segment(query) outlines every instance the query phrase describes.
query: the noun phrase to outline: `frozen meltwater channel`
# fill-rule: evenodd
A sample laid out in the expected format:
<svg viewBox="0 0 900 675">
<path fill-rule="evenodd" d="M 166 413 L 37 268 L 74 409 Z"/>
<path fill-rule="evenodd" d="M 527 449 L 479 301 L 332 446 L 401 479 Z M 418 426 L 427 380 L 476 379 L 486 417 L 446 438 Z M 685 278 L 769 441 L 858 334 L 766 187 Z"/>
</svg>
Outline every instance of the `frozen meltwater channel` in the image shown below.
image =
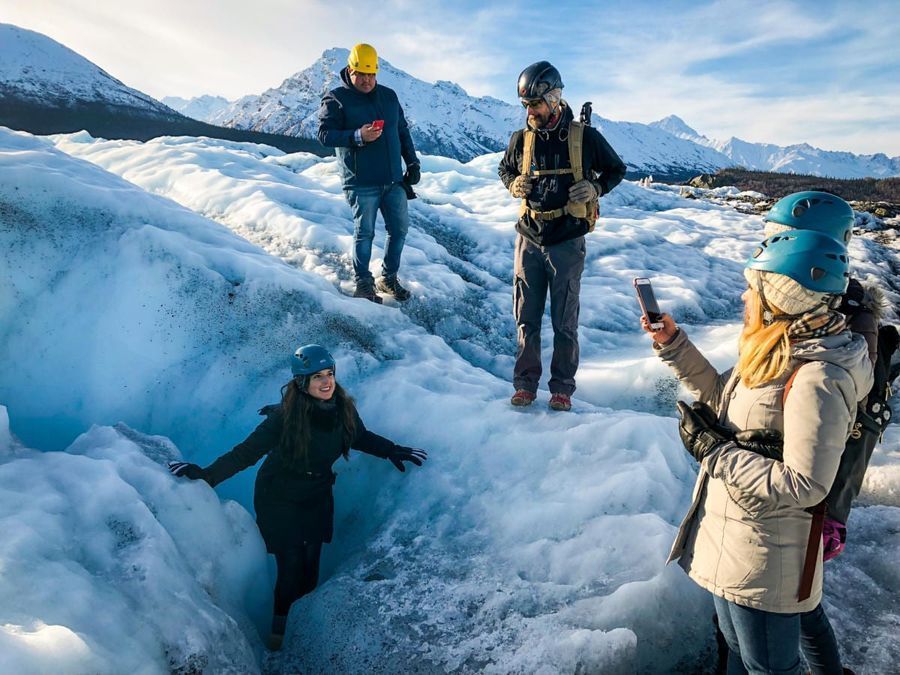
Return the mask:
<svg viewBox="0 0 900 675">
<path fill-rule="evenodd" d="M 44 579 L 61 565 L 82 604 L 105 609 L 107 620 L 66 611 L 68 594 L 51 608 L 46 590 L 24 573 L 0 575 L 0 660 L 37 672 L 70 663 L 97 673 L 139 669 L 118 648 L 124 635 L 138 643 L 149 673 L 217 657 L 218 639 L 237 645 L 226 657 L 271 672 L 690 672 L 712 662 L 711 601 L 677 569 L 662 566 L 676 525 L 688 502 L 695 473 L 669 416 L 676 386 L 638 333 L 630 277 L 651 275 L 661 299 L 722 368 L 734 357 L 741 262 L 759 235 L 761 221 L 716 204 L 681 199 L 674 191 L 623 184 L 603 201 L 604 227 L 590 237 L 582 297 L 583 360 L 574 415 L 550 414 L 543 401 L 526 413 L 510 409 L 512 202 L 495 178 L 496 155 L 463 163 L 427 156 L 401 272 L 418 298 L 408 305 L 379 307 L 348 297 L 351 224 L 333 161 L 251 145 L 187 138 L 137 143 L 94 140 L 82 133 L 48 140 L 0 130 L 0 261 L 9 293 L 0 299 L 0 347 L 17 368 L 0 370 L 0 400 L 9 410 L 10 426 L 0 436 L 0 516 L 19 529 L 3 546 L 0 565 Z M 338 372 L 371 429 L 431 453 L 427 466 L 404 475 L 365 455 L 338 465 L 336 537 L 325 553 L 322 585 L 293 607 L 285 650 L 259 660 L 272 580 L 258 535 L 243 507 L 251 509 L 252 469 L 217 488 L 171 480 L 158 462 L 177 453 L 202 465 L 247 435 L 289 374 L 285 357 L 296 344 L 315 340 L 334 348 Z M 900 442 L 889 434 L 850 526 L 860 545 L 829 566 L 830 610 L 858 671 L 883 672 L 900 659 L 894 642 Z M 876 277 L 895 254 L 860 238 L 850 247 L 857 268 Z M 109 513 L 137 534 L 122 545 Z M 35 651 L 36 636 L 60 649 Z"/>
</svg>

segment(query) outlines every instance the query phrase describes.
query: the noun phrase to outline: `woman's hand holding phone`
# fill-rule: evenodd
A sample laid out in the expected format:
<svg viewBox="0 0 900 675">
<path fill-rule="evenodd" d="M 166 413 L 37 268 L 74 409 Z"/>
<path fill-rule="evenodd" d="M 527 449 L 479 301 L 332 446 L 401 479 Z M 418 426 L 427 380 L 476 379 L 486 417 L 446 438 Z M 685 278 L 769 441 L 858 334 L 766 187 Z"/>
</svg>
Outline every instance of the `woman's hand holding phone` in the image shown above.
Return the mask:
<svg viewBox="0 0 900 675">
<path fill-rule="evenodd" d="M 641 317 L 641 326 L 644 331 L 650 334 L 655 342 L 660 345 L 665 345 L 677 334 L 678 328 L 674 320 L 670 315 L 664 313 L 659 317 L 663 327 L 655 330 L 651 327 L 647 317 L 643 315 Z"/>
</svg>

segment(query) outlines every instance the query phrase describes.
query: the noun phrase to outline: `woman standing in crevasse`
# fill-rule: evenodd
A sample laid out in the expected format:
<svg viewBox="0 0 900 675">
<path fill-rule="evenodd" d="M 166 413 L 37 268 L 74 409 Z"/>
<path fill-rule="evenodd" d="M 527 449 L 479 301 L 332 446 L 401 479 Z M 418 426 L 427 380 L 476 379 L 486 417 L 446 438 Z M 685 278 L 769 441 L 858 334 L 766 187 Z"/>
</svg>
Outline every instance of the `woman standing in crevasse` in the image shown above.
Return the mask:
<svg viewBox="0 0 900 675">
<path fill-rule="evenodd" d="M 872 371 L 865 340 L 848 332 L 843 315 L 829 307 L 833 298 L 846 290 L 849 264 L 844 244 L 816 231 L 792 231 L 768 238 L 746 263 L 745 315 L 737 363 L 732 370 L 720 375 L 667 314 L 663 318 L 663 329 L 652 331 L 644 318 L 643 327 L 654 338 L 654 349 L 698 399 L 691 407 L 679 401 L 680 433 L 686 448 L 701 464 L 692 504 L 682 524 L 670 554 L 696 583 L 713 593 L 718 622 L 729 646 L 728 673 L 800 673 L 800 615 L 818 606 L 822 593 L 821 521 L 823 501 L 835 477 L 843 448 L 852 426 L 857 405 L 872 385 Z"/>
<path fill-rule="evenodd" d="M 336 478 L 331 466 L 341 456 L 348 460 L 351 448 L 391 461 L 400 472 L 405 471 L 403 462 L 408 461 L 420 466 L 427 456 L 423 450 L 401 446 L 366 429 L 351 398 L 335 380 L 335 360 L 325 348 L 312 344 L 298 348 L 292 358 L 292 379 L 281 388 L 282 403 L 264 407 L 259 413 L 267 417 L 244 441 L 205 468 L 182 462 L 170 464 L 172 474 L 196 480 L 201 479 L 214 486 L 256 463 L 264 455 L 269 454 L 258 473 L 254 493 L 254 505 L 258 525 L 269 553 L 274 554 L 277 566 L 270 648 L 279 650 L 286 630 L 288 612 L 294 601 L 312 591 L 317 585 L 322 544 L 332 541 L 334 506 L 332 488 Z"/>
</svg>

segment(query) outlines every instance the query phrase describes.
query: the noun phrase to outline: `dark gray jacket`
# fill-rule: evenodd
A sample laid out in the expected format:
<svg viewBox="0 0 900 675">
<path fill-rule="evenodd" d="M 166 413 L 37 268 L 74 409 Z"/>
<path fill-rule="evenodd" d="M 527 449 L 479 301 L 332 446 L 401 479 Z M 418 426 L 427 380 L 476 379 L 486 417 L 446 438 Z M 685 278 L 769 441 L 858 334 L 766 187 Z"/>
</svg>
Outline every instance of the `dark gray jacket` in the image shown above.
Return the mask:
<svg viewBox="0 0 900 675">
<path fill-rule="evenodd" d="M 419 163 L 405 117 L 395 92 L 391 89 L 379 84 L 368 94 L 361 92 L 354 87 L 349 78 L 348 67 L 340 72 L 342 85 L 332 90 L 323 96 L 319 113 L 320 122 L 317 137 L 324 146 L 335 148 L 341 170 L 344 188 L 390 185 L 401 181 L 404 173 L 401 163 L 401 156 L 407 167 Z M 354 140 L 355 130 L 378 119 L 384 120 L 383 133 L 377 140 L 360 146 Z"/>
<path fill-rule="evenodd" d="M 598 184 L 603 195 L 608 194 L 626 175 L 626 166 L 599 131 L 592 127 L 585 127 L 583 136 L 582 163 L 585 178 Z M 566 214 L 547 222 L 537 222 L 527 212 L 518 219 L 516 230 L 530 241 L 540 246 L 549 246 L 587 234 L 593 222 Z M 556 128 L 546 134 L 538 133 L 534 145 L 532 161 L 533 168 L 539 170 L 569 169 L 572 165 L 569 159 L 568 136 L 569 123 L 575 118 L 567 104 L 563 109 L 563 117 Z M 551 211 L 565 206 L 568 200 L 568 191 L 575 179 L 571 174 L 535 177 L 528 203 L 530 208 L 540 211 Z M 499 165 L 498 173 L 505 187 L 509 188 L 514 179 L 521 174 L 524 143 L 524 128 L 513 133 L 507 150 Z"/>
</svg>

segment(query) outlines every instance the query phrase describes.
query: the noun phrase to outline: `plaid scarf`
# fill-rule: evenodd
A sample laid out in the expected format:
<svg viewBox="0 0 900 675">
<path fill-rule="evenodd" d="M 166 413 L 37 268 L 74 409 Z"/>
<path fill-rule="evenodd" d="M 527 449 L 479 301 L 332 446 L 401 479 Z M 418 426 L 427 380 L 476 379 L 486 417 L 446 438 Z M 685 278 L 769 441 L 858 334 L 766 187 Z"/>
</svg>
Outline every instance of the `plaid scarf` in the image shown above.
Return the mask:
<svg viewBox="0 0 900 675">
<path fill-rule="evenodd" d="M 789 338 L 793 343 L 809 339 L 838 334 L 846 329 L 846 319 L 844 315 L 837 311 L 822 306 L 804 314 L 792 322 L 788 331 Z"/>
</svg>

